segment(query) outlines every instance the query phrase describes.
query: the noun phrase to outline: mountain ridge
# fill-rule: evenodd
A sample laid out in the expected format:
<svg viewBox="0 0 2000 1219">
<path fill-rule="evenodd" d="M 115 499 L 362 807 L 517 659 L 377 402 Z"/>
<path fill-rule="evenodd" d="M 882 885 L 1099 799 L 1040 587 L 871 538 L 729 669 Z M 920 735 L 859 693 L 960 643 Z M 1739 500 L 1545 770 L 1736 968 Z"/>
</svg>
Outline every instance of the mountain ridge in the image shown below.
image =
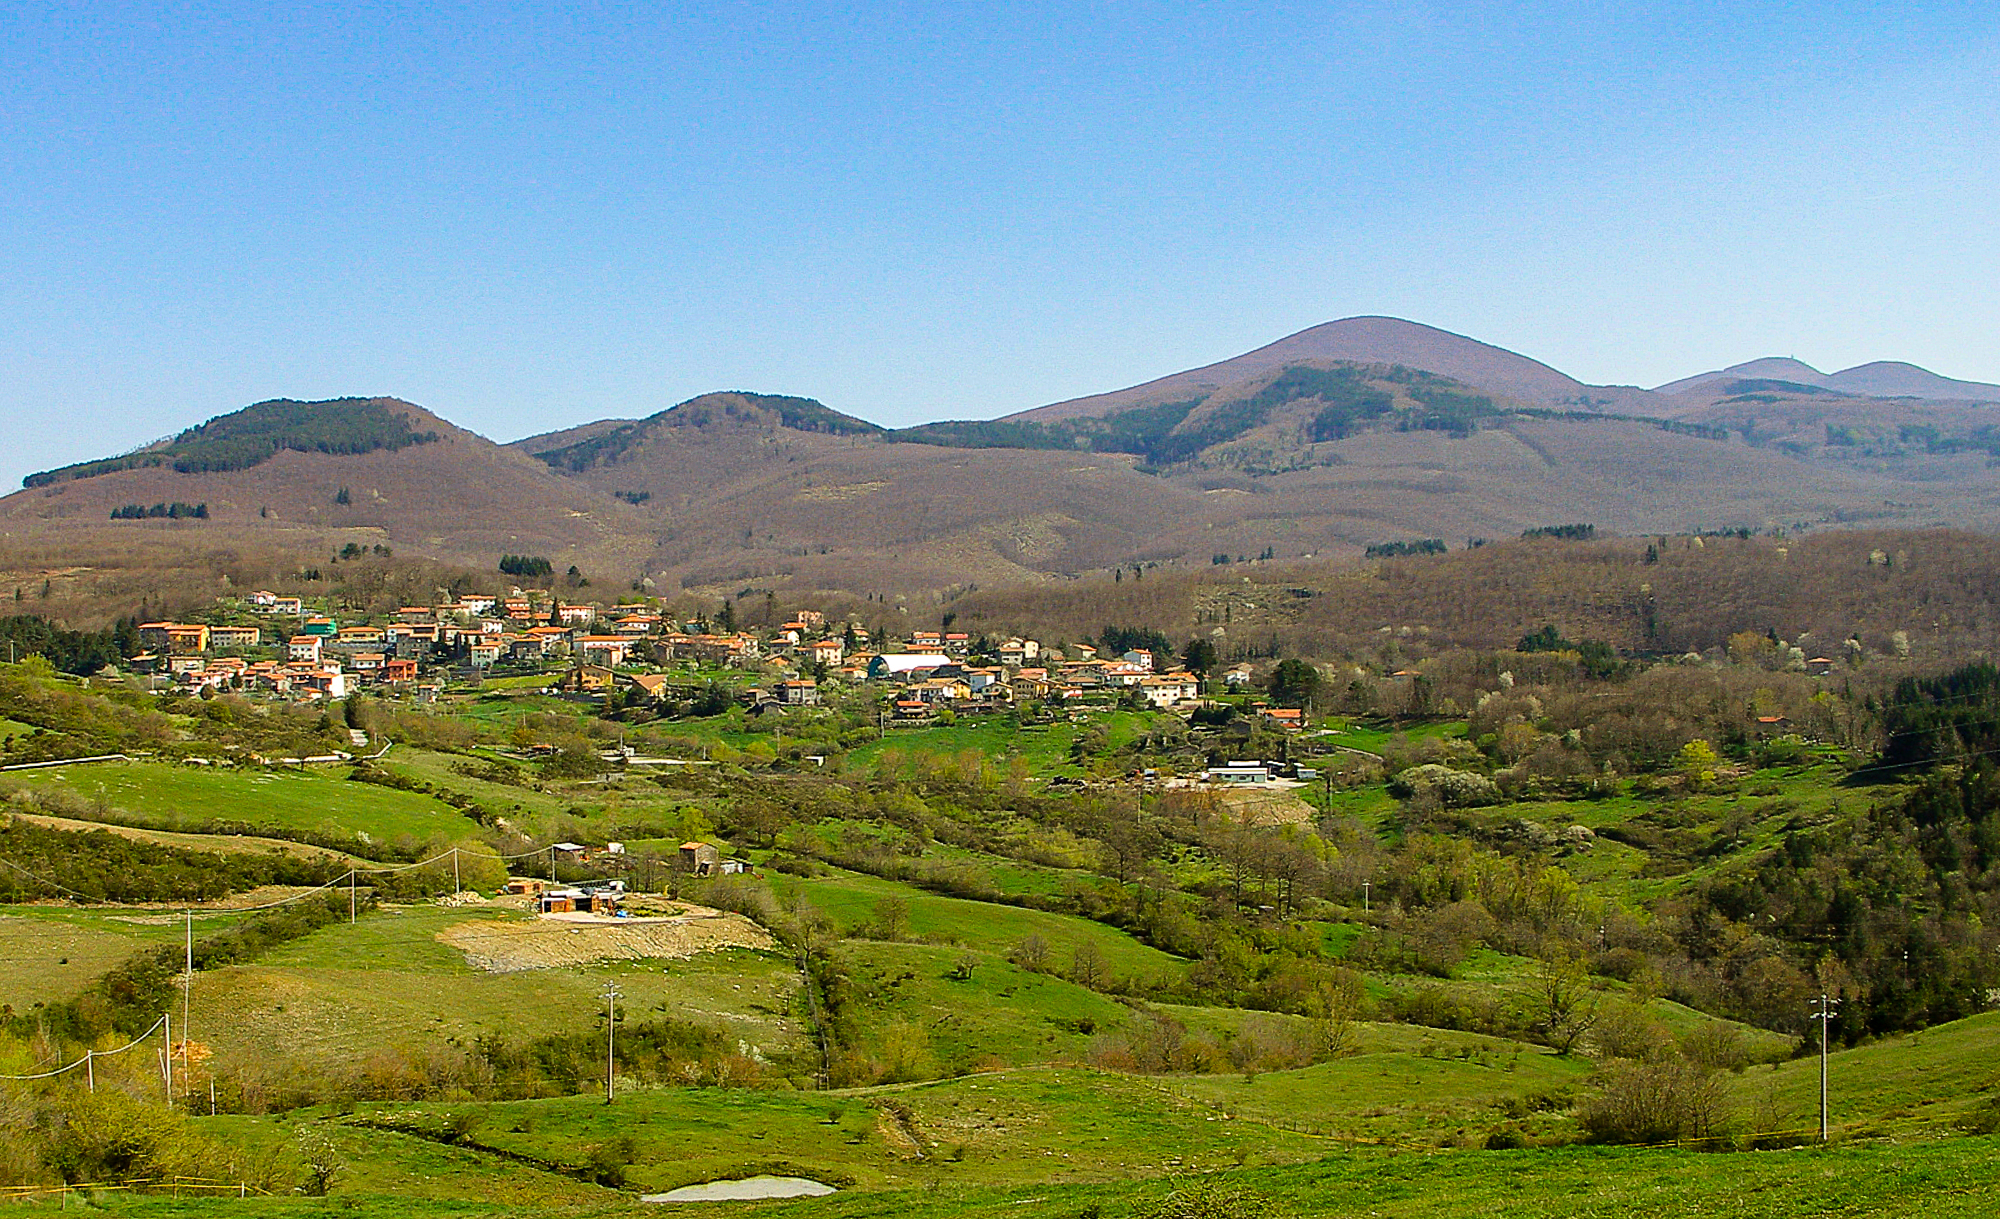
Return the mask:
<svg viewBox="0 0 2000 1219">
<path fill-rule="evenodd" d="M 1007 420 L 1045 421 L 1113 413 L 1132 406 L 1215 388 L 1295 363 L 1315 360 L 1402 366 L 1444 376 L 1514 400 L 1545 408 L 1643 404 L 1647 392 L 1634 387 L 1590 386 L 1532 358 L 1495 345 L 1421 323 L 1379 315 L 1361 315 L 1319 324 L 1237 356 L 1111 392 L 1071 399 L 1002 417 Z"/>
<path fill-rule="evenodd" d="M 1764 357 L 1725 368 L 1697 374 L 1655 387 L 1651 393 L 1670 397 L 1704 393 L 1727 380 L 1778 380 L 1846 394 L 1880 398 L 1907 398 L 1951 402 L 2000 402 L 2000 385 L 1950 378 L 1904 361 L 1874 361 L 1827 374 L 1793 357 Z"/>
<path fill-rule="evenodd" d="M 1773 359 L 1736 366 L 1674 394 L 1586 385 L 1530 358 L 1417 323 L 1366 317 L 1325 324 L 1238 357 L 1124 389 L 1003 417 L 888 429 L 810 398 L 736 391 L 700 395 L 639 418 L 596 420 L 499 445 L 400 399 L 274 400 L 209 420 L 132 454 L 52 471 L 0 503 L 0 578 L 41 585 L 50 554 L 122 555 L 143 544 L 156 562 L 203 566 L 197 547 L 279 546 L 305 570 L 354 544 L 488 570 L 500 554 L 536 554 L 626 586 L 732 594 L 744 588 L 846 590 L 857 595 L 949 597 L 966 588 L 1063 580 L 1120 566 L 1359 554 L 1375 543 L 1505 537 L 1538 527 L 1584 521 L 1609 534 L 1946 522 L 2000 531 L 2000 499 L 1988 471 L 2000 454 L 1991 409 L 1972 403 L 1876 398 L 1796 379 L 1827 380 L 1808 366 Z M 120 511 L 157 504 L 206 505 L 199 521 L 119 518 Z"/>
</svg>

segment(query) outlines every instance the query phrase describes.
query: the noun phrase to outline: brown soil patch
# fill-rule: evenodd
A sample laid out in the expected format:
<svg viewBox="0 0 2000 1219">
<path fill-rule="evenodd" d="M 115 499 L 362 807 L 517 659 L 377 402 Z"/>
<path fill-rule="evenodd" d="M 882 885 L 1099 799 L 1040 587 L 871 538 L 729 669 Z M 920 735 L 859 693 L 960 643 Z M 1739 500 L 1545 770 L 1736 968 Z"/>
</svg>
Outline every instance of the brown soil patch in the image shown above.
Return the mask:
<svg viewBox="0 0 2000 1219">
<path fill-rule="evenodd" d="M 688 907 L 683 914 L 661 919 L 578 922 L 551 916 L 523 922 L 474 919 L 456 924 L 437 933 L 437 940 L 462 952 L 471 966 L 497 973 L 579 966 L 606 959 L 686 959 L 704 951 L 734 947 L 768 950 L 776 943 L 765 931 L 743 916 L 699 907 Z"/>
<path fill-rule="evenodd" d="M 1288 791 L 1226 790 L 1219 793 L 1231 819 L 1240 819 L 1250 825 L 1261 828 L 1308 824 L 1313 819 L 1313 808 Z"/>
</svg>

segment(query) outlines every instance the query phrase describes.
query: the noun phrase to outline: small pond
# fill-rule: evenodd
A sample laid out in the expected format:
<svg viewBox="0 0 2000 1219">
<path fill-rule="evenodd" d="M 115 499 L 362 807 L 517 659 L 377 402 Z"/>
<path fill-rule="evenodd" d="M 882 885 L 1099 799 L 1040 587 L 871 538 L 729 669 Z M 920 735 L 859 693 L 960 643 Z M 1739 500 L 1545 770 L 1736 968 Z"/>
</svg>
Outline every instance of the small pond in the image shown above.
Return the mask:
<svg viewBox="0 0 2000 1219">
<path fill-rule="evenodd" d="M 791 1177 L 756 1176 L 737 1180 L 723 1180 L 686 1186 L 661 1194 L 643 1195 L 642 1201 L 654 1203 L 749 1200 L 818 1196 L 836 1192 L 834 1187 L 807 1178 Z"/>
</svg>

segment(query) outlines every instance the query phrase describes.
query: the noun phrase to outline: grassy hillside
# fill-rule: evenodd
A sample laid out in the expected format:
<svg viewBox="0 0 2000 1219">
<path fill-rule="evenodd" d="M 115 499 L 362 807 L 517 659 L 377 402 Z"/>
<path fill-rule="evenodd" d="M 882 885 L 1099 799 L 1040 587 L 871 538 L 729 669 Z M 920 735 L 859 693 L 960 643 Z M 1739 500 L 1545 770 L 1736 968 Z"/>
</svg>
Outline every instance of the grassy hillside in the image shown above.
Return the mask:
<svg viewBox="0 0 2000 1219">
<path fill-rule="evenodd" d="M 1849 1135 L 1936 1133 L 1962 1121 L 1970 1110 L 1991 1103 L 2000 1092 L 2000 1069 L 1991 1052 L 2000 1032 L 2000 1013 L 1990 1013 L 1831 1053 L 1828 1066 L 1830 1122 Z M 1806 1055 L 1792 1061 L 1748 1072 L 1737 1080 L 1738 1094 L 1798 1119 L 1801 1126 L 1814 1126 L 1818 1110 L 1819 1066 L 1817 1055 Z"/>
<path fill-rule="evenodd" d="M 888 1216 L 892 1219 L 1023 1213 L 1136 1215 L 1175 1189 L 1205 1183 L 1254 1195 L 1298 1216 L 1368 1213 L 1410 1219 L 1451 1216 L 1576 1217 L 1617 1214 L 1791 1216 L 1810 1210 L 1853 1216 L 1984 1216 L 1987 1195 L 2000 1187 L 2000 1159 L 1993 1138 L 1889 1146 L 1843 1145 L 1821 1150 L 1718 1156 L 1663 1150 L 1575 1149 L 1418 1155 L 1388 1151 L 1299 1147 L 1301 1161 L 1287 1166 L 1232 1168 L 1211 1180 L 1172 1173 L 1194 1161 L 1230 1158 L 1231 1123 L 1166 1118 L 1136 1123 L 1116 1110 L 1075 1105 L 1053 1084 L 1037 1091 L 1009 1087 L 957 1097 L 960 1120 L 1005 1148 L 1006 1163 L 981 1162 L 969 1146 L 962 1161 L 898 1162 L 885 1151 L 872 1109 L 863 1102 L 749 1112 L 710 1101 L 673 1115 L 641 1102 L 585 1110 L 545 1101 L 501 1114 L 503 1134 L 475 1125 L 471 1142 L 541 1152 L 565 1137 L 570 1148 L 615 1145 L 618 1158 L 667 1143 L 689 1154 L 669 1173 L 646 1172 L 647 1186 L 743 1162 L 733 1156 L 710 1158 L 714 1130 L 732 1130 L 772 1170 L 811 1169 L 858 1186 L 828 1198 L 734 1205 L 732 1214 Z M 342 1124 L 329 1125 L 347 1160 L 348 1186 L 339 1190 L 345 1214 L 495 1216 L 534 1206 L 541 1213 L 584 1216 L 636 1213 L 633 1198 L 474 1149 Z M 1153 1182 L 1108 1181 L 1074 1171 L 1035 1132 L 1034 1120 L 1053 1105 L 1092 1131 L 1105 1168 L 1125 1168 L 1122 1149 L 1145 1145 Z M 136 1198 L 114 1202 L 115 1213 L 139 1216 L 219 1214 L 219 1205 Z M 207 1128 L 250 1143 L 280 1144 L 286 1132 L 266 1120 L 218 1119 Z M 261 1215 L 323 1213 L 321 1200 L 255 1203 Z M 418 1120 L 442 1131 L 446 1113 L 427 1109 Z M 692 1206 L 644 1213 L 706 1213 Z"/>
<path fill-rule="evenodd" d="M 1168 977 L 1178 972 L 1182 962 L 1102 924 L 1068 916 L 935 895 L 892 881 L 847 872 L 779 884 L 779 892 L 795 891 L 842 927 L 856 927 L 878 920 L 880 904 L 890 898 L 906 905 L 909 935 L 975 947 L 990 954 L 1004 954 L 1030 935 L 1039 935 L 1062 951 L 1086 943 L 1099 950 L 1113 974 L 1136 977 Z"/>
<path fill-rule="evenodd" d="M 32 772 L 5 778 L 4 786 L 26 791 L 49 788 L 72 794 L 103 818 L 161 830 L 198 829 L 219 823 L 295 830 L 330 839 L 348 838 L 380 844 L 419 843 L 462 835 L 476 828 L 457 810 L 425 796 L 345 780 L 345 768 L 307 771 L 279 768 L 250 771 L 140 761 Z"/>
<path fill-rule="evenodd" d="M 343 1076 L 353 1064 L 356 1046 L 421 1054 L 487 1037 L 517 1041 L 601 1026 L 603 985 L 615 981 L 633 1019 L 662 1015 L 722 1027 L 774 1057 L 792 1048 L 799 1034 L 790 1014 L 797 973 L 784 960 L 746 951 L 706 954 L 687 961 L 608 960 L 571 967 L 496 974 L 469 965 L 462 948 L 439 941 L 447 928 L 505 923 L 531 935 L 569 939 L 571 929 L 509 911 L 392 906 L 356 924 L 327 927 L 255 961 L 199 978 L 193 1012 L 197 1035 L 216 1046 L 218 1071 L 250 1070 L 274 1082 L 287 1068 Z M 478 944 L 461 934 L 455 944 Z"/>
<path fill-rule="evenodd" d="M 144 947 L 180 942 L 185 923 L 173 912 L 74 910 L 51 906 L 0 906 L 0 959 L 7 967 L 0 971 L 0 1005 L 22 1014 L 40 1005 L 68 999 Z M 204 930 L 214 925 L 203 919 Z"/>
<path fill-rule="evenodd" d="M 412 872 L 298 918 L 202 909 L 188 1023 L 205 1057 L 182 1075 L 195 1100 L 214 1082 L 219 1136 L 288 1157 L 301 1129 L 322 1131 L 349 1161 L 334 1191 L 361 1209 L 475 1196 L 487 1165 L 511 1208 L 629 1209 L 637 1192 L 758 1171 L 797 1171 L 845 1186 L 822 1213 L 927 1214 L 1006 1205 L 1135 1215 L 1177 1175 L 1222 1172 L 1307 1214 L 1363 1199 L 1386 1213 L 1567 1213 L 1707 1207 L 1749 1212 L 1824 1200 L 1878 1165 L 1868 1139 L 1902 1144 L 1904 1191 L 1935 1191 L 1947 1160 L 1991 1150 L 1960 1128 L 2000 1087 L 1991 1064 L 2000 772 L 1985 760 L 1990 668 L 1902 680 L 1982 645 L 1991 549 L 1963 536 L 1790 538 L 1587 539 L 1579 529 L 1466 554 L 1395 559 L 1320 582 L 1273 564 L 1179 580 L 1148 569 L 1064 604 L 1080 635 L 1132 639 L 1143 593 L 1179 607 L 1204 638 L 1237 648 L 1254 681 L 1196 717 L 1081 699 L 881 732 L 874 694 L 826 683 L 827 703 L 777 720 L 730 706 L 597 707 L 517 689 L 450 688 L 442 697 L 281 714 L 10 667 L 0 713 L 25 724 L 59 714 L 81 742 L 137 731 L 161 752 L 221 748 L 228 732 L 329 732 L 352 711 L 407 791 L 338 776 L 145 762 L 8 776 L 15 804 L 137 822 L 189 849 L 237 822 L 390 855 L 429 841 L 477 843 L 476 885 L 491 892 L 504 854 L 539 876 L 553 841 L 625 844 L 622 854 L 561 865 L 564 880 L 614 874 L 647 894 L 636 914 L 693 903 L 733 913 L 674 925 L 533 918 L 516 899 L 445 897 L 448 869 Z M 18 961 L 0 1051 L 25 1074 L 177 1004 L 176 909 L 25 906 L 0 915 L 0 955 Z M 4 1112 L 0 1183 L 57 1176 L 74 1088 L 58 1081 Z M 1274 796 L 1292 815 L 1267 824 L 1235 794 L 1161 783 L 1229 757 L 1291 758 L 1321 773 Z M 38 869 L 117 859 L 182 884 L 188 857 L 39 828 L 8 840 Z M 1824 990 L 1842 997 L 1832 1067 L 1836 1150 L 1749 1151 L 1800 1140 L 1817 1096 L 1805 1002 Z M 621 990 L 615 1103 L 598 1099 L 606 984 Z M 218 842 L 209 867 L 235 896 L 278 875 Z M 685 839 L 708 841 L 747 872 L 696 878 L 673 869 Z M 591 757 L 615 742 L 709 766 L 599 769 Z M 1261 699 L 1315 703 L 1312 728 L 1282 735 L 1255 716 Z M 965 598 L 958 621 L 990 635 L 998 599 Z M 1920 731 L 1936 739 L 1886 774 L 1882 759 Z M 746 684 L 743 672 L 686 666 L 687 680 Z M 1780 1195 L 1774 1166 L 1824 1172 Z M 1890 1199 L 1870 1182 L 1849 1195 L 1859 1214 Z M 1687 657 L 1675 632 L 1708 632 L 1713 646 Z M 1937 627 L 1882 627 L 1921 605 Z"/>
</svg>

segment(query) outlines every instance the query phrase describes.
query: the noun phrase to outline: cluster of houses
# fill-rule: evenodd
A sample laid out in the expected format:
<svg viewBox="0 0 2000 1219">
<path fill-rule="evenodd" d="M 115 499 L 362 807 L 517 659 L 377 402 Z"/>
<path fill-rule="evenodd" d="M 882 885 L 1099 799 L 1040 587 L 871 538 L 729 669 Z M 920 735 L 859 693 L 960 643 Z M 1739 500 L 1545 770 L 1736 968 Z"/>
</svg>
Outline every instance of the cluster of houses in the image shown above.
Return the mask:
<svg viewBox="0 0 2000 1219">
<path fill-rule="evenodd" d="M 924 651 L 925 633 L 918 632 L 909 651 L 875 654 L 857 675 L 866 680 L 896 683 L 900 687 L 892 705 L 898 718 L 925 719 L 942 706 L 953 707 L 1032 700 L 1059 702 L 1082 699 L 1092 694 L 1134 692 L 1153 708 L 1172 709 L 1199 702 L 1201 679 L 1186 671 L 1156 672 L 1153 653 L 1136 650 L 1114 658 L 1100 658 L 1088 644 L 1044 651 L 1034 640 L 1011 640 L 997 649 L 998 663 L 972 664 L 948 651 Z"/>
<path fill-rule="evenodd" d="M 829 623 L 822 613 L 804 609 L 779 626 L 759 631 L 714 632 L 702 624 L 673 623 L 642 605 L 600 606 L 514 590 L 506 595 L 461 595 L 432 605 L 402 606 L 389 621 L 345 624 L 310 612 L 299 598 L 258 590 L 245 601 L 269 625 L 149 623 L 139 629 L 145 653 L 131 661 L 138 671 L 160 674 L 185 687 L 239 690 L 302 698 L 340 698 L 363 686 L 383 686 L 435 697 L 443 668 L 471 675 L 504 663 L 534 669 L 567 666 L 559 682 L 570 693 L 594 697 L 621 688 L 657 702 L 691 695 L 686 680 L 656 669 L 678 660 L 747 670 L 761 678 L 746 699 L 756 711 L 820 703 L 823 681 L 885 684 L 894 690 L 888 708 L 898 720 L 922 721 L 947 708 L 972 710 L 1020 701 L 1065 702 L 1102 694 L 1131 695 L 1160 710 L 1187 709 L 1200 703 L 1201 680 L 1186 670 L 1157 671 L 1153 652 L 1137 650 L 1106 657 L 1087 644 L 1050 648 L 1029 637 L 984 644 L 978 657 L 969 633 L 921 630 L 878 647 L 859 623 Z M 1276 728 L 1303 728 L 1305 718 L 1296 711 L 1272 710 L 1266 716 Z M 1250 681 L 1247 667 L 1225 672 L 1222 682 L 1234 688 Z"/>
<path fill-rule="evenodd" d="M 418 684 L 423 671 L 451 665 L 475 672 L 506 662 L 535 665 L 564 660 L 612 669 L 632 663 L 643 644 L 650 659 L 685 655 L 724 662 L 757 654 L 758 642 L 752 635 L 700 636 L 663 632 L 660 616 L 635 609 L 606 618 L 597 606 L 517 594 L 504 597 L 468 595 L 434 605 L 400 607 L 391 622 L 342 625 L 331 617 L 308 614 L 300 599 L 259 590 L 245 600 L 273 626 L 147 623 L 139 631 L 144 652 L 130 661 L 136 672 L 164 674 L 183 686 L 239 689 L 280 695 L 339 698 L 358 686 L 372 685 L 435 690 Z M 278 654 L 276 658 L 252 659 L 242 654 L 262 650 Z"/>
<path fill-rule="evenodd" d="M 623 917 L 627 886 L 624 879 L 615 877 L 564 885 L 534 877 L 511 876 L 500 890 L 501 895 L 528 898 L 540 914 L 565 914 L 584 913 Z M 681 843 L 673 863 L 688 876 L 709 877 L 740 874 L 748 870 L 744 860 L 723 856 L 715 844 L 699 841 Z M 571 842 L 557 842 L 549 847 L 551 863 L 560 861 L 612 871 L 623 870 L 630 862 L 623 843 L 611 842 L 599 848 Z"/>
<path fill-rule="evenodd" d="M 351 689 L 349 673 L 322 656 L 316 635 L 313 648 L 289 647 L 282 659 L 251 659 L 240 654 L 264 647 L 264 630 L 256 626 L 187 624 L 156 622 L 142 624 L 137 631 L 144 651 L 128 662 L 137 673 L 163 675 L 191 689 L 209 688 L 246 691 L 284 697 L 335 699 L 345 697 Z M 414 665 L 407 678 L 414 681 Z"/>
</svg>

